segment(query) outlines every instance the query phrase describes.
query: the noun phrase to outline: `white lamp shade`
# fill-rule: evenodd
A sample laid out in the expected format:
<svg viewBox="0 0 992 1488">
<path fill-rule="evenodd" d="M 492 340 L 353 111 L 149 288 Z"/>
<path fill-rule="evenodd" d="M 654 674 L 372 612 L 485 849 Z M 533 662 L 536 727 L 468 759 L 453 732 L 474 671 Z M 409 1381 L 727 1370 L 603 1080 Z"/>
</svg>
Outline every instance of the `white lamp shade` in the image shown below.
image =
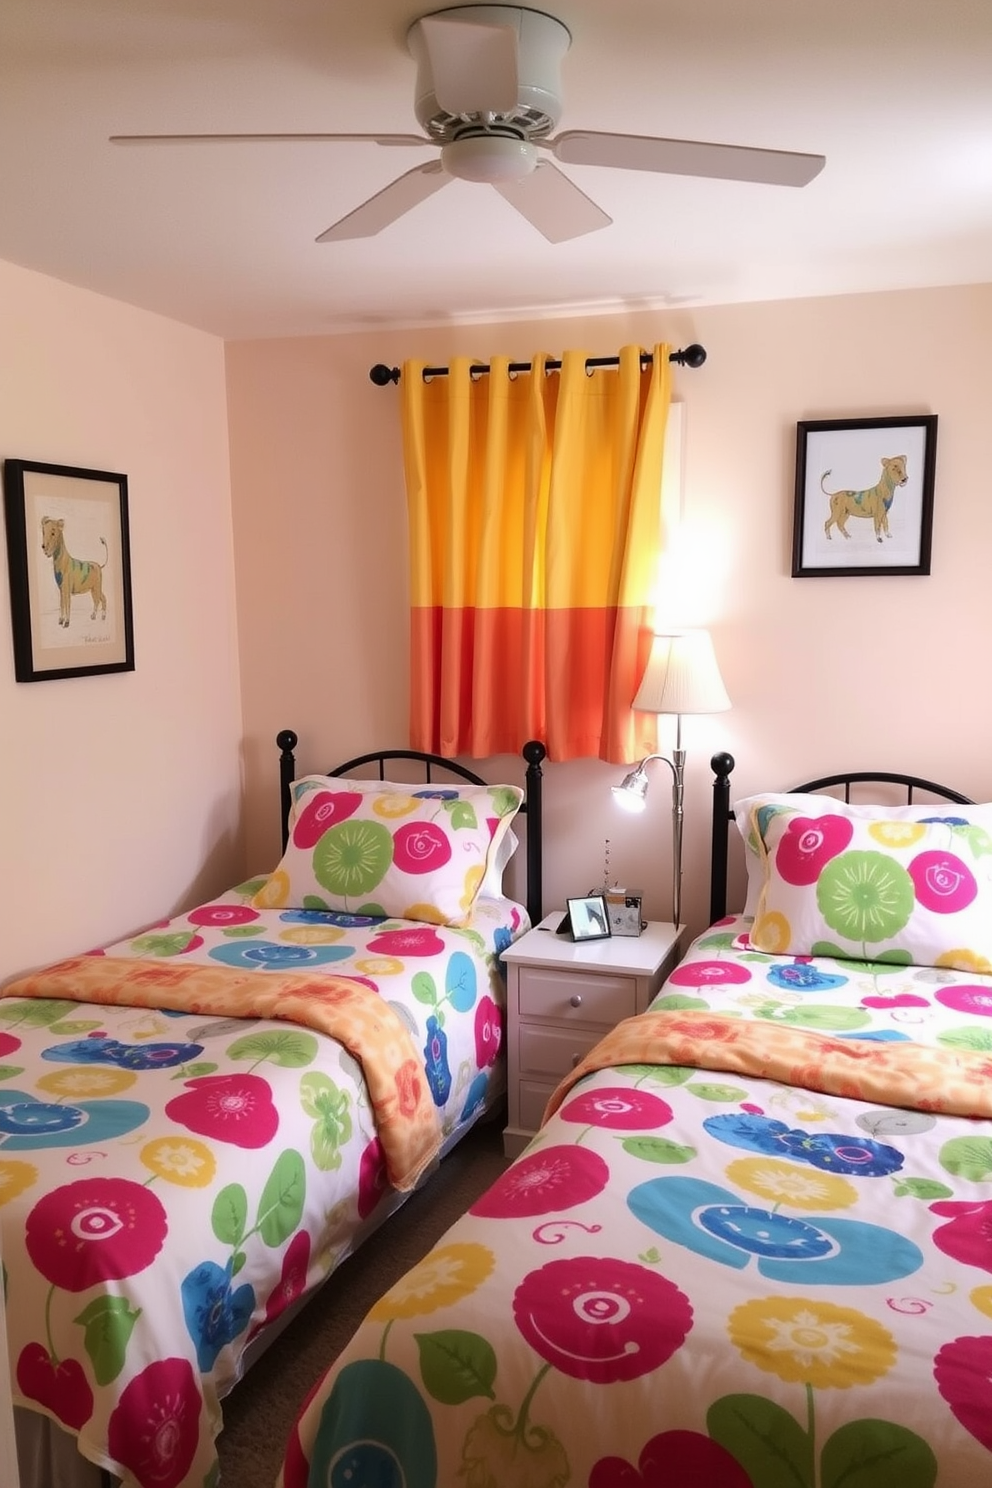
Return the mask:
<svg viewBox="0 0 992 1488">
<path fill-rule="evenodd" d="M 699 629 L 655 635 L 647 667 L 632 706 L 633 710 L 661 714 L 698 714 L 724 711 L 732 707 L 718 667 L 709 631 Z"/>
</svg>

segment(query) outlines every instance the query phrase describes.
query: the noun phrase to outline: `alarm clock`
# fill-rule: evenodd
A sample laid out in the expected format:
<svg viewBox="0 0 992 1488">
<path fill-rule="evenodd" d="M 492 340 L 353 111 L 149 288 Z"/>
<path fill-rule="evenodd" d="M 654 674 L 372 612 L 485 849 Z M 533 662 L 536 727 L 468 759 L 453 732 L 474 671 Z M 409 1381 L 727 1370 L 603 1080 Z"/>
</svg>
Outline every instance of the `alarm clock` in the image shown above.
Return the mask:
<svg viewBox="0 0 992 1488">
<path fill-rule="evenodd" d="M 612 935 L 625 936 L 638 936 L 643 928 L 642 917 L 642 897 L 640 893 L 621 889 L 613 889 L 605 894 Z"/>
</svg>

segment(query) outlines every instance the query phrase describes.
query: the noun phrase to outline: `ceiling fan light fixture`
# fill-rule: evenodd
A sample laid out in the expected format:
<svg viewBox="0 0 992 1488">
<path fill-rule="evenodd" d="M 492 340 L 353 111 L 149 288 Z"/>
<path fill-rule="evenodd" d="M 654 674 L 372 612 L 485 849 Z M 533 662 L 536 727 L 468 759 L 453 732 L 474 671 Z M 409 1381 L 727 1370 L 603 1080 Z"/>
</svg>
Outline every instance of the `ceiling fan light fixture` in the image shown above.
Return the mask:
<svg viewBox="0 0 992 1488">
<path fill-rule="evenodd" d="M 537 148 L 529 141 L 497 135 L 469 135 L 445 144 L 441 151 L 441 162 L 445 172 L 460 179 L 491 184 L 522 179 L 535 169 L 538 159 Z"/>
</svg>

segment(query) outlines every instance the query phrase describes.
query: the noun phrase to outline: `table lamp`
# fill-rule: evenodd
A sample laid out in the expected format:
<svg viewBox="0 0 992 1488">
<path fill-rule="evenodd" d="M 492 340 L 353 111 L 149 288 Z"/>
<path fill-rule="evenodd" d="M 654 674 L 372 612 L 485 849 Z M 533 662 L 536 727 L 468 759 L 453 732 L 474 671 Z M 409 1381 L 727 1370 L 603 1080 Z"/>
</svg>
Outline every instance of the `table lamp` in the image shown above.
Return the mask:
<svg viewBox="0 0 992 1488">
<path fill-rule="evenodd" d="M 654 760 L 663 760 L 672 771 L 673 873 L 673 924 L 681 926 L 682 839 L 685 753 L 681 741 L 682 714 L 713 713 L 729 709 L 731 704 L 720 673 L 709 632 L 700 628 L 654 635 L 647 667 L 632 705 L 634 711 L 676 715 L 676 743 L 671 758 L 661 754 L 649 754 L 612 790 L 617 801 L 630 811 L 644 811 L 648 782 L 647 766 Z"/>
</svg>

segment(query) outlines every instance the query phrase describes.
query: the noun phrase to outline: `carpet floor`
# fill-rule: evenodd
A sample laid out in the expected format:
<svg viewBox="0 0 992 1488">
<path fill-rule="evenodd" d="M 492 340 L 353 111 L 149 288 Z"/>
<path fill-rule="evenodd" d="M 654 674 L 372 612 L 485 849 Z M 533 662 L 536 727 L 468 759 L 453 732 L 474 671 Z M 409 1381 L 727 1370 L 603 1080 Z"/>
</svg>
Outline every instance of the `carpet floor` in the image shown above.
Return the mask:
<svg viewBox="0 0 992 1488">
<path fill-rule="evenodd" d="M 304 1399 L 351 1337 L 372 1303 L 430 1250 L 445 1231 L 506 1168 L 502 1145 L 503 1114 L 476 1126 L 443 1161 L 437 1173 L 351 1255 L 238 1384 L 223 1404 L 224 1428 L 218 1440 L 221 1482 L 231 1488 L 274 1488 L 290 1430 Z"/>
</svg>

